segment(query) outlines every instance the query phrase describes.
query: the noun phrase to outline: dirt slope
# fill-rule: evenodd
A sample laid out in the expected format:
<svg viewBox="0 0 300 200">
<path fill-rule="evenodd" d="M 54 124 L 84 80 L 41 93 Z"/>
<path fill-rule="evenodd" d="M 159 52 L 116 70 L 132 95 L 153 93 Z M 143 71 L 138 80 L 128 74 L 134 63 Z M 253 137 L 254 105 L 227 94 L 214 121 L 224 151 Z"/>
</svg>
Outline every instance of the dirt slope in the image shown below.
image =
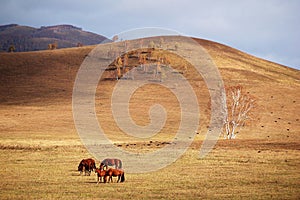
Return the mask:
<svg viewBox="0 0 300 200">
<path fill-rule="evenodd" d="M 75 133 L 72 121 L 71 105 L 73 84 L 80 65 L 94 46 L 85 46 L 87 47 L 18 53 L 0 53 L 0 109 L 7 115 L 0 118 L 1 124 L 0 131 L 16 131 L 7 127 L 14 127 L 14 125 L 7 125 L 15 120 L 20 127 L 31 119 L 35 121 L 34 116 L 30 116 L 30 109 L 26 110 L 19 109 L 19 113 L 15 108 L 36 107 L 43 107 L 52 106 L 53 115 L 49 115 L 48 122 L 45 122 L 50 128 L 52 124 L 57 128 L 52 132 L 60 132 L 67 127 L 58 121 L 68 121 L 67 126 L 71 129 L 67 132 Z M 263 60 L 222 44 L 200 39 L 194 39 L 207 50 L 220 70 L 223 79 L 226 86 L 242 85 L 245 90 L 257 98 L 257 106 L 253 111 L 253 120 L 249 121 L 243 129 L 243 133 L 238 137 L 242 138 L 252 138 L 290 140 L 299 140 L 299 135 L 300 125 L 299 121 L 300 117 L 297 111 L 300 107 L 300 71 L 286 67 L 269 61 Z M 22 114 L 27 115 L 27 120 L 18 118 L 18 114 Z M 66 108 L 66 116 L 60 113 L 61 108 Z M 38 122 L 32 126 L 35 129 L 40 126 Z M 110 87 L 111 80 L 105 84 Z M 44 114 L 47 114 L 47 109 L 44 110 Z M 11 114 L 9 110 L 14 110 Z"/>
</svg>

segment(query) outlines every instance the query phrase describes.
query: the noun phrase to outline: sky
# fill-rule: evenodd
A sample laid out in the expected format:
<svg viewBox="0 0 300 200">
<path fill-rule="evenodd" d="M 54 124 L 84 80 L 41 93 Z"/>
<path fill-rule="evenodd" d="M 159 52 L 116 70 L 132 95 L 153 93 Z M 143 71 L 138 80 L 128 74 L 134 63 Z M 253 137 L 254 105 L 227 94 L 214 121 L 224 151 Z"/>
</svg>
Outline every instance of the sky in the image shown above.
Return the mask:
<svg viewBox="0 0 300 200">
<path fill-rule="evenodd" d="M 71 24 L 80 27 L 85 30 L 97 33 L 105 36 L 109 38 L 121 32 L 136 28 L 151 27 L 156 27 L 174 30 L 184 35 L 211 40 L 236 48 L 240 50 L 258 57 L 282 64 L 300 70 L 300 0 L 69 0 L 0 0 L 0 25 L 11 24 L 11 23 L 36 27 L 63 24 Z"/>
</svg>

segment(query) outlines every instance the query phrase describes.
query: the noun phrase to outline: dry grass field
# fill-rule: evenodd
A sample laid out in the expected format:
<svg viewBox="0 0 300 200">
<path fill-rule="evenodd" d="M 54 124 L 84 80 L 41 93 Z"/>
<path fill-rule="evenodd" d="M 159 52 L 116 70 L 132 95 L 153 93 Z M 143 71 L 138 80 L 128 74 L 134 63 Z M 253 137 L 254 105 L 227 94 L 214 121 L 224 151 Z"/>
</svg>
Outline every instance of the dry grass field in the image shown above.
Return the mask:
<svg viewBox="0 0 300 200">
<path fill-rule="evenodd" d="M 194 77 L 188 68 L 187 77 L 197 94 L 201 111 L 199 133 L 185 154 L 174 163 L 153 173 L 133 174 L 125 173 L 126 181 L 122 183 L 96 184 L 96 175 L 80 176 L 77 167 L 81 159 L 93 157 L 82 144 L 75 128 L 72 112 L 72 91 L 75 78 L 80 65 L 93 46 L 86 47 L 22 53 L 0 53 L 0 156 L 1 164 L 0 199 L 167 199 L 300 199 L 300 113 L 300 72 L 268 61 L 257 58 L 224 45 L 204 40 L 196 39 L 209 53 L 220 70 L 225 86 L 242 85 L 245 91 L 256 97 L 256 106 L 252 112 L 253 119 L 246 123 L 235 140 L 225 140 L 221 138 L 209 155 L 202 159 L 198 158 L 200 147 L 207 131 L 206 124 L 209 117 L 209 105 L 208 94 L 204 87 L 198 87 L 200 77 Z M 168 119 L 161 133 L 148 140 L 135 140 L 123 134 L 115 124 L 109 107 L 111 91 L 116 81 L 100 81 L 96 97 L 96 111 L 103 127 L 111 140 L 125 150 L 145 152 L 156 150 L 162 146 L 164 141 L 170 141 L 178 124 L 178 101 L 170 94 L 165 98 L 168 93 L 165 89 L 152 85 L 138 90 L 135 94 L 140 101 L 130 103 L 130 111 L 134 120 L 141 125 L 147 123 L 147 115 L 149 107 L 152 103 L 159 102 L 165 107 L 168 113 Z"/>
</svg>

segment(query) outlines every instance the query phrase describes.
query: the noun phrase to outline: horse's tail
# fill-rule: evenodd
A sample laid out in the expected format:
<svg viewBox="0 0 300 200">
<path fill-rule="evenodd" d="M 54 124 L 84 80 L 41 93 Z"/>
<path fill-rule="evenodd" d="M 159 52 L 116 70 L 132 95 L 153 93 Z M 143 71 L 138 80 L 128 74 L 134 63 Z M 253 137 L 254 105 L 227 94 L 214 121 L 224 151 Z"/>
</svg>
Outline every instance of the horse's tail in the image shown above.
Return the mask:
<svg viewBox="0 0 300 200">
<path fill-rule="evenodd" d="M 125 173 L 123 172 L 121 176 L 121 182 L 124 182 L 125 180 Z"/>
<path fill-rule="evenodd" d="M 123 161 L 119 160 L 119 168 L 122 169 L 122 162 Z"/>
</svg>

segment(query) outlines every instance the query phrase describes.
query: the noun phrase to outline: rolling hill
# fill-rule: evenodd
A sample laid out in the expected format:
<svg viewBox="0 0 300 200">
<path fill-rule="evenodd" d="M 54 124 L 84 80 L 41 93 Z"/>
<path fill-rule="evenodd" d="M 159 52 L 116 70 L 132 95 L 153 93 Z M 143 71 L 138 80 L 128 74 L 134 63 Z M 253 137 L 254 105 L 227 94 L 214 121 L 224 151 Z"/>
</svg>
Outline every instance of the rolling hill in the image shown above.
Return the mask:
<svg viewBox="0 0 300 200">
<path fill-rule="evenodd" d="M 57 43 L 57 48 L 75 47 L 79 45 L 92 45 L 101 43 L 106 37 L 93 33 L 85 31 L 80 28 L 70 25 L 43 26 L 39 28 L 36 28 L 27 26 L 23 26 L 15 24 L 9 24 L 0 26 L 0 47 L 1 51 L 8 51 L 10 46 L 14 46 L 16 52 L 32 51 L 41 50 L 46 50 L 49 44 Z"/>
<path fill-rule="evenodd" d="M 127 180 L 121 184 L 117 183 L 96 185 L 95 174 L 86 177 L 80 176 L 77 167 L 81 159 L 93 157 L 81 142 L 74 124 L 72 109 L 72 94 L 75 78 L 81 64 L 95 46 L 88 46 L 29 52 L 0 53 L 0 156 L 0 160 L 7 162 L 0 174 L 4 179 L 0 183 L 1 190 L 0 195 L 3 199 L 73 199 L 77 198 L 96 199 L 100 197 L 106 199 L 229 199 L 299 199 L 299 181 L 300 119 L 300 71 L 258 58 L 225 45 L 206 40 L 194 38 L 209 54 L 218 67 L 226 87 L 241 85 L 245 92 L 255 97 L 257 106 L 251 111 L 252 119 L 246 122 L 235 140 L 224 140 L 220 138 L 212 151 L 204 159 L 199 159 L 199 150 L 208 129 L 207 122 L 210 116 L 210 99 L 204 83 L 200 76 L 193 73 L 192 67 L 188 66 L 184 74 L 197 94 L 200 111 L 200 126 L 193 143 L 183 156 L 165 168 L 150 173 L 136 174 L 127 173 L 126 162 L 123 162 Z M 164 87 L 157 87 L 151 84 L 141 87 L 134 94 L 129 107 L 132 118 L 137 124 L 146 125 L 149 121 L 148 110 L 153 103 L 161 103 L 168 113 L 165 126 L 157 135 L 145 140 L 125 136 L 114 121 L 111 110 L 111 95 L 117 80 L 108 79 L 99 82 L 95 99 L 95 108 L 99 123 L 114 145 L 127 151 L 149 152 L 159 149 L 174 137 L 174 132 L 180 122 L 180 112 L 177 98 Z M 138 61 L 136 55 L 130 55 L 129 65 L 135 65 Z M 97 164 L 104 158 L 97 158 Z M 107 150 L 99 146 L 101 151 Z M 178 71 L 182 70 L 179 65 Z"/>
<path fill-rule="evenodd" d="M 243 86 L 245 91 L 256 97 L 257 105 L 253 111 L 255 118 L 250 121 L 248 125 L 243 128 L 245 133 L 240 135 L 243 138 L 266 138 L 273 137 L 279 139 L 282 137 L 286 139 L 299 139 L 299 135 L 300 125 L 299 121 L 300 117 L 298 113 L 293 111 L 299 110 L 300 73 L 298 70 L 289 68 L 269 61 L 258 58 L 221 44 L 210 41 L 199 39 L 194 39 L 207 50 L 220 70 L 225 86 L 232 86 L 239 85 Z M 78 48 L 66 48 L 62 49 L 31 52 L 15 53 L 0 53 L 0 93 L 1 97 L 0 102 L 1 106 L 10 105 L 58 105 L 71 107 L 72 90 L 75 78 L 80 65 L 88 54 L 95 46 L 87 46 Z M 107 82 L 105 87 L 111 88 L 114 83 Z M 207 105 L 203 105 L 203 110 L 207 109 Z M 190 82 L 196 82 L 192 77 Z"/>
</svg>

